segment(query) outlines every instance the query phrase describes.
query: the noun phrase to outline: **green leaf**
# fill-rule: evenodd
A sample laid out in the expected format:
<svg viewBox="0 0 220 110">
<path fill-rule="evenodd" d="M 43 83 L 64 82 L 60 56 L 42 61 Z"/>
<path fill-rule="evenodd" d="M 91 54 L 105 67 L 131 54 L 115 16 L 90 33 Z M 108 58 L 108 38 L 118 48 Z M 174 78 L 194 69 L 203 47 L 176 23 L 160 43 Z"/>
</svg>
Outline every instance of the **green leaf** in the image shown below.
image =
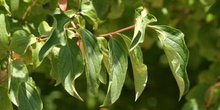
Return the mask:
<svg viewBox="0 0 220 110">
<path fill-rule="evenodd" d="M 18 110 L 42 110 L 43 108 L 43 104 L 41 100 L 40 96 L 35 85 L 34 81 L 30 78 L 29 77 L 28 81 L 21 83 L 20 87 L 19 88 L 18 101 L 19 103 Z"/>
<path fill-rule="evenodd" d="M 99 83 L 100 85 L 99 76 L 101 71 L 102 65 L 102 60 L 103 56 L 100 50 L 97 39 L 96 38 L 93 34 L 86 29 L 82 28 L 81 27 L 78 31 L 81 36 L 82 40 L 83 47 L 85 55 L 84 58 L 85 56 L 86 69 L 85 69 L 87 81 L 88 90 L 91 94 L 95 95 L 98 93 Z"/>
<path fill-rule="evenodd" d="M 108 0 L 92 0 L 92 3 L 96 12 L 97 16 L 102 20 L 106 18 L 109 11 L 110 3 L 110 1 Z"/>
<path fill-rule="evenodd" d="M 55 79 L 56 81 L 56 82 L 55 86 L 60 84 L 61 82 L 60 76 L 58 71 L 58 67 L 59 57 L 60 48 L 56 47 L 52 49 L 51 53 L 49 58 L 51 63 L 51 69 L 50 74 L 51 78 Z"/>
<path fill-rule="evenodd" d="M 39 65 L 43 62 L 39 60 L 39 52 L 43 45 L 43 42 L 36 42 L 36 43 L 32 45 L 32 50 L 31 48 L 32 54 L 32 56 L 33 68 L 37 68 L 39 66 L 41 66 Z"/>
<path fill-rule="evenodd" d="M 10 62 L 9 69 L 9 97 L 12 102 L 16 105 L 18 106 L 18 102 L 19 104 L 18 100 L 19 88 L 21 84 L 21 83 L 26 81 L 28 76 L 27 75 L 28 71 L 25 65 L 26 64 L 21 63 L 19 60 L 15 60 L 15 61 Z"/>
<path fill-rule="evenodd" d="M 99 76 L 99 81 L 104 84 L 107 84 L 107 79 L 108 81 L 107 76 L 107 71 L 103 62 L 102 63 L 101 70 Z"/>
<path fill-rule="evenodd" d="M 135 12 L 136 21 L 135 26 L 134 33 L 131 43 L 130 47 L 130 51 L 132 51 L 138 44 L 143 42 L 144 40 L 145 35 L 145 31 L 147 24 L 154 22 L 158 21 L 157 20 L 155 17 L 147 12 L 147 9 L 143 9 L 142 7 L 138 8 L 137 8 Z"/>
<path fill-rule="evenodd" d="M 14 32 L 12 36 L 11 42 L 9 47 L 10 49 L 11 50 L 21 55 L 25 53 L 28 47 L 37 41 L 35 37 L 26 31 L 24 30 L 18 30 Z"/>
<path fill-rule="evenodd" d="M 8 92 L 6 88 L 0 86 L 0 94 L 1 92 L 0 97 L 0 110 L 13 110 L 13 107 L 11 101 L 9 99 L 7 92 Z"/>
<path fill-rule="evenodd" d="M 135 94 L 136 92 L 135 99 L 136 100 L 137 100 L 144 90 L 147 82 L 148 76 L 147 67 L 143 62 L 143 57 L 142 52 L 140 46 L 135 46 L 137 47 L 133 49 L 133 50 L 129 52 L 129 54 L 131 61 L 133 72 L 134 78 Z M 129 46 L 131 42 L 131 41 L 127 36 L 120 34 L 124 40 L 127 46 L 128 49 L 129 47 Z"/>
<path fill-rule="evenodd" d="M 0 6 L 3 6 L 6 10 L 8 13 L 8 14 L 12 14 L 10 12 L 10 8 L 9 7 L 5 1 L 6 0 L 0 0 Z"/>
<path fill-rule="evenodd" d="M 86 0 L 82 0 L 81 11 L 82 9 L 81 13 L 82 15 L 88 18 L 89 18 L 88 21 L 89 23 L 93 24 L 93 29 L 97 29 L 98 28 L 99 20 L 96 13 L 91 1 Z"/>
<path fill-rule="evenodd" d="M 74 18 L 75 18 L 74 21 L 75 22 L 79 24 L 82 28 L 85 28 L 86 24 L 86 22 L 84 18 L 82 17 L 84 16 L 79 15 L 75 15 Z"/>
<path fill-rule="evenodd" d="M 7 23 L 6 25 L 7 21 L 6 23 L 7 20 L 4 14 L 0 13 L 0 28 L 1 26 L 0 33 L 0 59 L 4 57 L 7 53 L 9 42 L 9 35 L 7 31 Z"/>
<path fill-rule="evenodd" d="M 104 84 L 107 84 L 108 79 L 107 78 L 107 74 L 108 76 L 107 72 L 109 72 L 109 68 L 108 55 L 108 51 L 107 46 L 108 48 L 108 43 L 106 39 L 103 37 L 97 37 L 98 43 L 100 48 L 103 55 L 103 59 L 102 66 L 99 78 L 100 82 Z"/>
<path fill-rule="evenodd" d="M 11 12 L 12 11 L 17 11 L 19 8 L 19 1 L 21 0 L 11 0 L 10 3 Z"/>
<path fill-rule="evenodd" d="M 176 29 L 172 28 L 168 26 L 163 26 L 155 25 L 153 26 L 149 26 L 157 31 L 159 35 L 158 36 L 160 41 L 163 46 L 163 48 L 167 57 L 170 67 L 174 77 L 177 82 L 179 89 L 180 94 L 179 95 L 179 101 L 183 95 L 189 90 L 189 85 L 190 85 L 186 69 L 188 61 L 189 56 L 189 52 L 184 40 L 184 34 L 180 31 Z"/>
<path fill-rule="evenodd" d="M 17 106 L 19 110 L 41 110 L 42 108 L 43 107 L 42 102 L 38 93 L 35 85 L 32 79 L 30 78 L 28 78 L 28 72 L 27 68 L 25 64 L 18 60 L 16 60 L 11 62 L 10 61 L 9 70 L 9 92 L 8 92 L 10 100 Z"/>
<path fill-rule="evenodd" d="M 77 39 L 72 39 L 74 40 L 69 39 L 66 41 L 68 41 L 66 45 L 62 47 L 61 47 L 59 55 L 58 72 L 63 85 L 66 91 L 71 95 L 81 100 L 83 100 L 79 95 L 76 90 L 75 85 L 75 80 L 83 73 L 84 67 L 83 58 L 80 50 L 77 44 Z"/>
<path fill-rule="evenodd" d="M 127 54 L 126 45 L 123 40 L 120 36 L 115 36 L 111 38 L 108 45 L 109 49 L 109 64 L 110 64 L 109 82 L 107 94 L 102 106 L 106 106 L 114 103 L 119 97 L 121 93 L 123 85 L 124 85 L 126 75 L 127 71 L 128 63 L 128 59 Z"/>
<path fill-rule="evenodd" d="M 41 60 L 46 57 L 53 47 L 59 44 L 61 45 L 65 45 L 66 42 L 65 37 L 65 29 L 63 28 L 67 27 L 67 26 L 71 19 L 66 15 L 64 14 L 57 14 L 59 15 L 55 15 L 54 18 L 53 29 L 52 28 L 53 32 L 51 34 L 50 38 L 48 40 L 43 46 L 40 51 L 39 55 L 39 59 Z"/>
<path fill-rule="evenodd" d="M 50 27 L 48 23 L 46 21 L 42 21 L 39 25 L 38 27 L 38 31 L 41 36 L 42 37 L 46 37 L 50 35 L 51 33 L 52 27 Z"/>
</svg>

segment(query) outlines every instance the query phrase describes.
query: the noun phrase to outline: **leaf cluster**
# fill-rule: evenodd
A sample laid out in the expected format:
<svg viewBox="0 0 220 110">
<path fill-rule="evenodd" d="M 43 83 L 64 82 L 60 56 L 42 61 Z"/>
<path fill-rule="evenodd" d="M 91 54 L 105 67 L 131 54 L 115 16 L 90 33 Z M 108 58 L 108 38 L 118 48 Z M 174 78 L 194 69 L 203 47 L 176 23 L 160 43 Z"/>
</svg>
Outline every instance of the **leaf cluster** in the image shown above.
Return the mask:
<svg viewBox="0 0 220 110">
<path fill-rule="evenodd" d="M 118 19 L 124 13 L 125 9 L 126 1 L 116 0 L 85 0 L 73 1 L 73 4 L 66 0 L 62 3 L 55 0 L 1 0 L 0 5 L 1 9 L 0 14 L 0 57 L 1 61 L 0 80 L 0 97 L 5 100 L 0 100 L 1 104 L 8 102 L 5 106 L 0 105 L 0 109 L 11 110 L 12 106 L 11 102 L 18 107 L 19 110 L 39 110 L 43 109 L 43 104 L 37 86 L 31 76 L 31 72 L 36 70 L 41 66 L 45 66 L 43 62 L 48 59 L 51 67 L 43 70 L 45 72 L 49 72 L 50 78 L 56 81 L 56 85 L 62 84 L 63 88 L 72 96 L 82 100 L 83 99 L 77 89 L 76 84 L 78 84 L 77 79 L 84 74 L 87 85 L 87 90 L 89 94 L 96 96 L 99 92 L 100 84 L 107 85 L 107 92 L 101 106 L 107 106 L 116 102 L 120 96 L 128 71 L 128 65 L 131 64 L 134 78 L 135 100 L 139 98 L 146 86 L 148 78 L 147 65 L 143 63 L 143 56 L 141 48 L 139 45 L 145 41 L 145 33 L 146 29 L 151 29 L 158 33 L 159 40 L 165 53 L 174 77 L 179 88 L 179 101 L 189 88 L 189 82 L 186 68 L 188 61 L 189 53 L 184 40 L 184 35 L 180 30 L 164 25 L 156 25 L 152 23 L 157 21 L 156 17 L 148 12 L 147 8 L 142 6 L 134 9 L 134 18 L 128 20 L 135 21 L 133 26 L 105 34 L 98 29 L 109 20 Z M 125 31 L 134 28 L 133 36 L 121 33 Z M 136 6 L 139 6 L 139 1 Z M 9 78 L 4 78 L 5 75 Z"/>
</svg>

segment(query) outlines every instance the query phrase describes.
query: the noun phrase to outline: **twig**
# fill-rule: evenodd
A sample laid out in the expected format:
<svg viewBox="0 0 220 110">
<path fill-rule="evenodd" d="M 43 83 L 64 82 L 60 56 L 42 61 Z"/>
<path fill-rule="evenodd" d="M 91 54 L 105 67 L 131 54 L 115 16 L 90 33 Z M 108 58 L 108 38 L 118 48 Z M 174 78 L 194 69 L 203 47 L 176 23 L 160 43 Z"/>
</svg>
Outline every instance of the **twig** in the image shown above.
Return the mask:
<svg viewBox="0 0 220 110">
<path fill-rule="evenodd" d="M 1 84 L 6 80 L 8 76 L 7 69 L 4 69 L 6 70 L 0 71 L 0 84 Z"/>
<path fill-rule="evenodd" d="M 135 25 L 131 25 L 131 26 L 126 27 L 116 31 L 105 34 L 98 35 L 100 36 L 98 37 L 103 37 L 110 36 L 111 38 L 112 35 L 120 33 L 127 30 L 131 29 L 135 27 Z"/>
</svg>

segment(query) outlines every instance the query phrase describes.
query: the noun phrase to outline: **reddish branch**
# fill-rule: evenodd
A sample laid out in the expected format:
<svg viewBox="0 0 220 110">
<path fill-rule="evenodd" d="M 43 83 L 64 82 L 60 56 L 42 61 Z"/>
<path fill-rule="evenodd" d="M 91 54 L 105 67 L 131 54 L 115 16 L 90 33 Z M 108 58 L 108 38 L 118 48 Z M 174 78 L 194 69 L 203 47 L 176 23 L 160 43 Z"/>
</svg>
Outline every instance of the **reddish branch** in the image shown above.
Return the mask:
<svg viewBox="0 0 220 110">
<path fill-rule="evenodd" d="M 2 71 L 0 71 L 0 84 L 1 84 L 7 79 L 8 75 L 7 73 L 7 69 L 6 69 Z"/>
<path fill-rule="evenodd" d="M 131 26 L 126 27 L 113 32 L 108 33 L 99 35 L 98 37 L 108 37 L 108 36 L 112 37 L 112 35 L 118 34 L 122 32 L 127 31 L 127 30 L 135 28 L 135 25 L 131 25 Z M 45 42 L 49 39 L 47 38 L 37 38 L 38 43 L 39 42 L 43 42 L 41 41 Z M 76 33 L 71 31 L 73 30 L 70 29 L 72 28 L 66 28 L 66 30 L 72 32 L 73 35 L 74 34 L 73 36 L 78 37 L 80 36 Z M 75 26 L 80 27 L 79 25 L 72 22 L 71 22 L 73 26 L 73 27 L 77 27 Z"/>
<path fill-rule="evenodd" d="M 112 35 L 120 33 L 127 30 L 131 29 L 135 27 L 135 25 L 131 25 L 131 26 L 126 27 L 116 31 L 105 34 L 102 34 L 98 36 L 101 37 L 112 36 Z"/>
</svg>

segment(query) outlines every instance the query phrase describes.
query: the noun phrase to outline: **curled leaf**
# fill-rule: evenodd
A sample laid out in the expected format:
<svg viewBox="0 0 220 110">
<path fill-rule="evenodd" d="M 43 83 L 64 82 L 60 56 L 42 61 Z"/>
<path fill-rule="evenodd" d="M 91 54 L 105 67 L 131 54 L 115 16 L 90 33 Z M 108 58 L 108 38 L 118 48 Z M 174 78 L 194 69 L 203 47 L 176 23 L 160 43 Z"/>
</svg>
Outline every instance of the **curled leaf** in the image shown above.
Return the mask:
<svg viewBox="0 0 220 110">
<path fill-rule="evenodd" d="M 147 9 L 145 9 L 141 7 L 139 8 L 137 8 L 135 12 L 136 20 L 135 26 L 134 33 L 130 46 L 130 49 L 128 50 L 132 51 L 137 45 L 138 47 L 138 44 L 143 42 L 144 41 L 145 31 L 147 24 L 154 22 L 158 21 L 157 20 L 155 17 L 147 12 Z"/>
<path fill-rule="evenodd" d="M 109 82 L 107 94 L 104 101 L 102 106 L 106 106 L 114 103 L 119 97 L 121 93 L 124 83 L 127 71 L 128 63 L 128 59 L 127 54 L 126 45 L 123 40 L 120 36 L 115 36 L 111 38 L 108 45 L 109 49 L 109 70 L 110 68 L 109 77 Z"/>
<path fill-rule="evenodd" d="M 190 85 L 186 69 L 188 61 L 189 56 L 189 52 L 184 40 L 184 34 L 180 31 L 171 27 L 167 26 L 163 26 L 156 25 L 152 26 L 149 26 L 157 31 L 159 35 L 158 36 L 160 41 L 163 46 L 163 48 L 167 57 L 171 70 L 176 81 L 178 85 L 180 94 L 179 95 L 179 101 L 183 95 L 189 90 L 189 85 Z"/>
</svg>

